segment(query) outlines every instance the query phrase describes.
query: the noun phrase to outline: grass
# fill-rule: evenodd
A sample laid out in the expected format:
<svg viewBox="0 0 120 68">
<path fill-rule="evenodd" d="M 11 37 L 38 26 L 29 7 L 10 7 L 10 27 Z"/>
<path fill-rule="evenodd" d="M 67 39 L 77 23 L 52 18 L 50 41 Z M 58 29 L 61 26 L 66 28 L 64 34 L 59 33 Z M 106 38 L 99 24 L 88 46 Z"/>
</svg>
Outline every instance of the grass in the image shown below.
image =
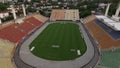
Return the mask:
<svg viewBox="0 0 120 68">
<path fill-rule="evenodd" d="M 77 24 L 69 23 L 70 22 L 64 23 L 66 24 L 59 22 L 61 23 L 56 22 L 58 23 L 53 23 L 47 26 L 47 28 L 45 28 L 43 32 L 31 43 L 30 48 L 31 49 L 34 45 L 35 49 L 32 51 L 31 51 L 33 54 L 41 58 L 43 58 L 49 60 L 61 61 L 68 60 L 74 60 L 74 59 L 79 57 L 83 55 L 86 51 L 87 48 L 85 43 L 82 37 L 81 38 L 81 34 L 79 30 L 79 26 Z M 82 55 L 79 55 L 77 54 L 77 50 L 80 50 L 81 54 Z M 52 47 L 54 46 L 60 46 L 58 47 Z M 71 50 L 72 48 L 72 52 Z"/>
</svg>

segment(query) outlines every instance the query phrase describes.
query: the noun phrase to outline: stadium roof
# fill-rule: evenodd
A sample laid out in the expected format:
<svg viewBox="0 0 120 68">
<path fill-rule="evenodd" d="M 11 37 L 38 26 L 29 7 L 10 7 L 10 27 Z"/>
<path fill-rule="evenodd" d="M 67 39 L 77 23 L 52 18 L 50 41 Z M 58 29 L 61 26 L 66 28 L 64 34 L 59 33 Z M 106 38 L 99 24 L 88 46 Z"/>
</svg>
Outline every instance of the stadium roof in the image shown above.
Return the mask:
<svg viewBox="0 0 120 68">
<path fill-rule="evenodd" d="M 115 21 L 105 16 L 101 15 L 96 15 L 97 18 L 105 24 L 113 29 L 117 31 L 120 31 L 120 22 Z"/>
</svg>

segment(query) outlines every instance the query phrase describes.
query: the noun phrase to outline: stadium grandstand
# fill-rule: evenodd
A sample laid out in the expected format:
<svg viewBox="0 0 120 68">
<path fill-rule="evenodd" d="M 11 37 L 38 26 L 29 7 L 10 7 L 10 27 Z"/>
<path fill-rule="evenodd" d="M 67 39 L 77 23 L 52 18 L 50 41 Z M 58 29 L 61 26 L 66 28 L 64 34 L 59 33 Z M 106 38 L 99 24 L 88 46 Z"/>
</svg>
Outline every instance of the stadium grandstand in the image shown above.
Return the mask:
<svg viewBox="0 0 120 68">
<path fill-rule="evenodd" d="M 65 10 L 59 10 L 61 9 L 57 10 L 59 9 L 56 9 L 52 10 L 52 12 L 50 18 L 51 21 L 60 20 L 64 20 Z"/>
<path fill-rule="evenodd" d="M 14 66 L 14 62 L 12 62 L 13 52 L 14 54 L 15 45 L 12 43 L 6 40 L 0 39 L 0 68 L 16 68 Z"/>
<path fill-rule="evenodd" d="M 89 16 L 88 16 L 81 20 L 82 22 L 87 23 L 91 22 L 91 21 L 95 20 L 96 16 L 95 18 L 95 15 L 91 15 Z"/>
<path fill-rule="evenodd" d="M 35 14 L 30 16 L 29 16 L 25 18 L 24 17 L 22 21 L 21 19 L 21 23 L 20 21 L 19 23 L 15 21 L 15 22 L 6 23 L 1 25 L 0 30 L 0 68 L 15 68 L 14 62 L 13 59 L 14 51 L 17 46 L 15 45 L 18 45 L 24 41 L 30 34 L 39 28 L 46 22 L 48 18 L 45 17 L 39 14 Z"/>
<path fill-rule="evenodd" d="M 23 20 L 23 22 L 19 23 L 15 22 L 9 25 L 8 26 L 1 29 L 0 30 L 0 38 L 7 40 L 9 40 L 11 42 L 15 43 L 17 45 L 27 38 L 28 34 L 29 35 L 36 29 L 43 25 L 47 20 L 47 18 L 46 18 L 41 15 L 40 16 L 38 15 L 34 15 L 36 16 L 31 16 Z M 40 20 L 38 19 L 43 18 Z"/>
<path fill-rule="evenodd" d="M 116 31 L 120 31 L 120 27 L 118 26 L 120 26 L 120 22 L 118 20 L 118 22 L 111 19 L 105 16 L 101 15 L 96 15 L 97 19 L 98 19 L 108 26 L 115 30 Z"/>
<path fill-rule="evenodd" d="M 120 56 L 120 48 L 119 50 L 120 46 L 120 19 L 119 15 L 120 9 L 120 3 L 117 10 L 116 11 L 115 16 L 114 14 L 111 18 L 108 14 L 110 5 L 112 4 L 110 3 L 108 3 L 106 10 L 105 15 L 91 15 L 83 19 L 82 21 L 84 25 L 92 37 L 96 42 L 99 45 L 97 45 L 100 51 L 101 57 L 102 57 L 100 62 L 97 68 L 120 68 L 120 60 L 119 62 L 120 58 L 119 58 Z"/>
<path fill-rule="evenodd" d="M 120 24 L 118 22 L 114 22 L 114 21 L 108 18 L 103 16 L 103 18 L 100 14 L 100 16 L 96 15 L 97 16 L 94 15 L 89 16 L 87 17 L 82 20 L 84 23 L 83 23 L 91 35 L 94 39 L 98 45 L 99 48 L 103 50 L 107 50 L 120 47 L 119 43 L 120 45 L 120 33 L 119 30 L 118 32 L 119 26 L 117 30 L 113 28 L 113 25 L 107 25 L 112 23 L 115 24 Z M 116 26 L 114 25 L 114 27 L 118 27 Z"/>
<path fill-rule="evenodd" d="M 37 14 L 33 16 L 35 17 L 35 18 L 40 21 L 44 23 L 49 19 L 45 17 L 39 14 L 40 15 Z"/>
<path fill-rule="evenodd" d="M 51 14 L 50 19 L 51 21 L 62 20 L 73 20 L 74 21 L 79 20 L 79 10 L 75 9 L 68 9 L 70 10 L 62 9 L 64 10 L 58 9 L 53 9 Z"/>
</svg>

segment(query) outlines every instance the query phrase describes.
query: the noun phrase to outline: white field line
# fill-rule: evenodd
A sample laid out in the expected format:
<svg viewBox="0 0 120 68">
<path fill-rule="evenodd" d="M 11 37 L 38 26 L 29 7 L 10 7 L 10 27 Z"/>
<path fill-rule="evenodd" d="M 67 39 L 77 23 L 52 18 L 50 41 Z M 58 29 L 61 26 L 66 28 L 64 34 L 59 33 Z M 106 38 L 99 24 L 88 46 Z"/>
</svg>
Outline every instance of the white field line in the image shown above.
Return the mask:
<svg viewBox="0 0 120 68">
<path fill-rule="evenodd" d="M 35 47 L 34 46 L 29 50 L 32 51 L 33 51 Z"/>
<path fill-rule="evenodd" d="M 80 55 L 81 55 L 80 50 L 77 50 L 77 54 Z"/>
</svg>

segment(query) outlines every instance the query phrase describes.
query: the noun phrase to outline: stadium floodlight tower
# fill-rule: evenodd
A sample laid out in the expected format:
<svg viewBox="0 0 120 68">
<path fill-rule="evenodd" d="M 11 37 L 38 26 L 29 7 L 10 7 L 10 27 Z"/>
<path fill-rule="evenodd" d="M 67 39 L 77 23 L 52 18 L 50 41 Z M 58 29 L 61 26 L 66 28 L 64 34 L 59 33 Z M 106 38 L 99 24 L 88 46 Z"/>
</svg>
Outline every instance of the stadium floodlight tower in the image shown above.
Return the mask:
<svg viewBox="0 0 120 68">
<path fill-rule="evenodd" d="M 109 8 L 111 4 L 112 3 L 108 3 L 105 14 L 105 16 L 108 16 Z"/>
<path fill-rule="evenodd" d="M 15 21 L 17 19 L 16 12 L 15 14 L 15 9 L 13 5 L 11 5 L 12 13 Z"/>
<path fill-rule="evenodd" d="M 114 19 L 116 21 L 120 21 L 119 12 L 120 14 L 120 3 L 119 1 L 118 7 L 116 11 L 115 15 L 112 15 L 112 19 Z"/>
<path fill-rule="evenodd" d="M 29 2 L 31 2 L 31 0 L 26 0 Z"/>
<path fill-rule="evenodd" d="M 22 4 L 22 7 L 24 16 L 26 16 L 26 12 L 24 4 Z"/>
<path fill-rule="evenodd" d="M 0 19 L 0 24 L 2 24 L 1 17 Z"/>
</svg>

